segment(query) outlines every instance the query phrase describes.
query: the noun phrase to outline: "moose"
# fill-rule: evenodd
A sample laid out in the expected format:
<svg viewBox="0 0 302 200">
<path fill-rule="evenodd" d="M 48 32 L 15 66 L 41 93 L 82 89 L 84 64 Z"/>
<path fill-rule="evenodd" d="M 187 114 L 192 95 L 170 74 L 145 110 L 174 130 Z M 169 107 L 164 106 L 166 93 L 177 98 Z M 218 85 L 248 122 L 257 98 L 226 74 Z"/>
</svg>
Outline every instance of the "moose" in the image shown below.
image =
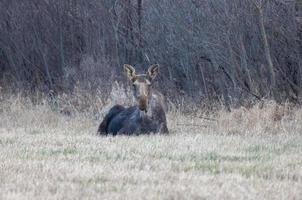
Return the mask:
<svg viewBox="0 0 302 200">
<path fill-rule="evenodd" d="M 125 106 L 117 105 L 113 106 L 105 116 L 98 129 L 98 134 L 102 135 L 106 135 L 110 134 L 115 135 L 135 135 L 142 134 L 159 133 L 166 134 L 169 132 L 167 126 L 167 122 L 164 107 L 164 98 L 162 94 L 152 89 L 152 83 L 155 78 L 159 72 L 159 65 L 157 64 L 150 66 L 145 74 L 136 74 L 135 68 L 128 64 L 124 64 L 123 68 L 128 78 L 131 82 L 133 87 L 133 94 L 136 100 L 137 104 L 128 108 L 123 107 Z"/>
</svg>

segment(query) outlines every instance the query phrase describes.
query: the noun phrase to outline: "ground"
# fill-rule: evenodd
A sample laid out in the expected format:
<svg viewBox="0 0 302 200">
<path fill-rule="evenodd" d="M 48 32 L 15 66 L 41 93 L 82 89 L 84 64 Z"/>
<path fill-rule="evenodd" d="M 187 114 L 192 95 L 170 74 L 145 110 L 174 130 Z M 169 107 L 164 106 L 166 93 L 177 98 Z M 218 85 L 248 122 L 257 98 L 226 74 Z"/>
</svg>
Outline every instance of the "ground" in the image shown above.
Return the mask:
<svg viewBox="0 0 302 200">
<path fill-rule="evenodd" d="M 48 105 L 33 105 L 13 100 L 2 104 L 0 112 L 0 199 L 302 199 L 302 157 L 301 110 L 278 107 L 274 104 L 267 104 L 264 108 L 242 109 L 235 110 L 230 113 L 224 112 L 205 117 L 202 112 L 191 115 L 182 114 L 176 111 L 169 112 L 168 117 L 170 135 L 166 136 L 159 135 L 104 137 L 97 136 L 96 131 L 99 120 L 84 114 L 68 115 L 52 110 Z"/>
</svg>

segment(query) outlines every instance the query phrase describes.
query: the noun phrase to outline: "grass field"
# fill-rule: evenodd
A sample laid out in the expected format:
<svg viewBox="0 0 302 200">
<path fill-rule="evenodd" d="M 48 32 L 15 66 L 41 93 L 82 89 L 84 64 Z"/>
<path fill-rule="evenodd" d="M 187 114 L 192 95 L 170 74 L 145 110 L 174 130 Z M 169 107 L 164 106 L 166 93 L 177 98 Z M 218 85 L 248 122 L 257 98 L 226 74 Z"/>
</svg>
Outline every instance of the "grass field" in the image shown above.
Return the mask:
<svg viewBox="0 0 302 200">
<path fill-rule="evenodd" d="M 238 109 L 228 113 L 222 111 L 209 115 L 205 115 L 201 112 L 190 115 L 185 115 L 173 110 L 168 115 L 168 123 L 171 133 L 167 136 L 154 135 L 146 136 L 136 136 L 100 137 L 95 134 L 100 117 L 95 117 L 84 112 L 68 115 L 55 111 L 45 103 L 36 105 L 16 97 L 12 97 L 1 102 L 0 113 L 0 199 L 302 199 L 302 109 L 286 106 L 278 106 L 268 101 L 261 109 L 257 106 L 250 109 Z"/>
</svg>

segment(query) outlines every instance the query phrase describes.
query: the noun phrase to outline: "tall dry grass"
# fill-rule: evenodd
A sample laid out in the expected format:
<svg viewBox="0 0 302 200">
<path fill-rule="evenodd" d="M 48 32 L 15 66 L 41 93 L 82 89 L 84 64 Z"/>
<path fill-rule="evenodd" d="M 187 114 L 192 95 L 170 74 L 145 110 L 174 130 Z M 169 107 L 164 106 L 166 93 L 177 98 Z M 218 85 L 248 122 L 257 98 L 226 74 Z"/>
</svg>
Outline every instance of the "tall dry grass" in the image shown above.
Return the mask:
<svg viewBox="0 0 302 200">
<path fill-rule="evenodd" d="M 77 86 L 72 94 L 61 94 L 56 96 L 56 98 L 50 98 L 43 94 L 39 93 L 35 95 L 27 95 L 23 93 L 11 94 L 1 94 L 0 99 L 1 106 L 0 111 L 2 117 L 0 123 L 1 127 L 33 127 L 37 126 L 38 128 L 59 127 L 67 126 L 71 123 L 66 123 L 66 121 L 75 123 L 79 126 L 83 123 L 87 123 L 94 126 L 100 122 L 104 116 L 113 105 L 118 104 L 128 106 L 136 103 L 129 88 L 125 88 L 117 83 L 115 83 L 109 96 L 103 96 L 99 89 L 92 93 Z M 199 108 L 190 104 L 190 108 L 184 108 L 187 104 L 183 102 L 177 105 L 168 100 L 167 107 L 167 114 L 170 130 L 176 130 L 180 127 L 187 129 L 212 129 L 218 133 L 223 134 L 296 134 L 302 132 L 302 107 L 287 103 L 280 105 L 273 101 L 263 101 L 253 105 L 248 108 L 243 107 L 232 109 L 232 112 L 228 112 L 217 106 L 215 110 Z M 67 128 L 72 130 L 72 126 Z"/>
</svg>

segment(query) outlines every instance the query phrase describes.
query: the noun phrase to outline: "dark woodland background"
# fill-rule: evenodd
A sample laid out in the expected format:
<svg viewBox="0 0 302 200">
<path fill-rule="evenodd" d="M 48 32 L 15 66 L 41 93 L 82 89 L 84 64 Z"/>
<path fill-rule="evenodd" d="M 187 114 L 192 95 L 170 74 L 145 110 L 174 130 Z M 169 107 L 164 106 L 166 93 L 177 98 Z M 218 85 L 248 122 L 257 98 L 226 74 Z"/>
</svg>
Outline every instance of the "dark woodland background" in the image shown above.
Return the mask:
<svg viewBox="0 0 302 200">
<path fill-rule="evenodd" d="M 0 85 L 3 91 L 22 91 L 33 92 L 42 91 L 53 96 L 62 93 L 71 93 L 76 86 L 92 92 L 98 89 L 102 91 L 102 98 L 106 98 L 114 82 L 125 83 L 126 79 L 122 71 L 122 64 L 127 63 L 133 65 L 142 72 L 150 65 L 156 63 L 161 64 L 161 72 L 155 87 L 173 101 L 183 97 L 196 103 L 203 102 L 221 102 L 228 108 L 234 105 L 244 105 L 245 102 L 263 99 L 273 99 L 279 102 L 289 101 L 295 103 L 301 103 L 302 97 L 302 0 L 25 0 L 0 0 Z"/>
</svg>

